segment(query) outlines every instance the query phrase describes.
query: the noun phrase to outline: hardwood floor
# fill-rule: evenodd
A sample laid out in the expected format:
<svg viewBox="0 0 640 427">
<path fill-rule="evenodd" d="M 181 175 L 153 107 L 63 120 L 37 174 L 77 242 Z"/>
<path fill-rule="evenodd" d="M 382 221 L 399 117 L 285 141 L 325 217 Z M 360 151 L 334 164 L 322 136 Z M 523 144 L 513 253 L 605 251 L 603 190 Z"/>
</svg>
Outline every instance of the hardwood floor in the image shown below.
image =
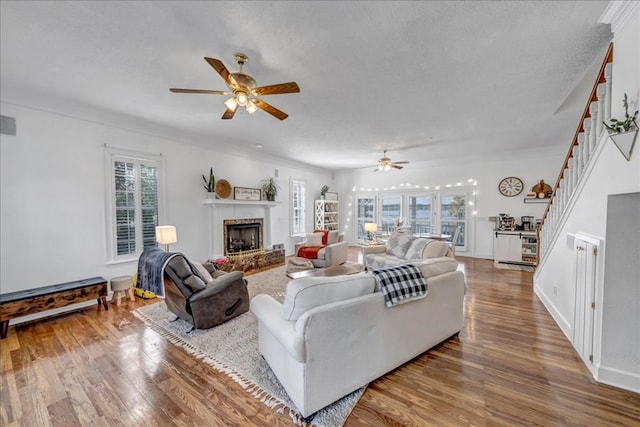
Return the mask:
<svg viewBox="0 0 640 427">
<path fill-rule="evenodd" d="M 596 383 L 571 346 L 532 291 L 532 273 L 495 269 L 489 260 L 459 258 L 465 269 L 468 285 L 465 326 L 461 333 L 370 384 L 347 421 L 346 426 L 451 426 L 497 426 L 526 425 L 549 426 L 581 425 L 588 426 L 640 426 L 640 395 Z M 60 317 L 10 327 L 8 337 L 0 342 L 0 426 L 89 426 L 137 425 L 216 426 L 237 425 L 278 426 L 291 425 L 290 416 L 274 412 L 249 395 L 235 382 L 185 353 L 156 334 L 130 313 L 131 309 L 154 302 L 137 299 L 118 306 L 111 304 L 109 312 L 92 308 Z M 355 252 L 350 251 L 350 259 L 355 261 Z"/>
</svg>

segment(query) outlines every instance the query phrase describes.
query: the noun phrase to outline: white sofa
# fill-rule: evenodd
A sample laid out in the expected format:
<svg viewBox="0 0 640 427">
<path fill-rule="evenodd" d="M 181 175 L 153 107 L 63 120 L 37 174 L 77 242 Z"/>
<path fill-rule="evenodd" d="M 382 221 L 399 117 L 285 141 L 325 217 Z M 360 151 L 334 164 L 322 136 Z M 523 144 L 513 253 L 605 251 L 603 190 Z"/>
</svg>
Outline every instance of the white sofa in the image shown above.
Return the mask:
<svg viewBox="0 0 640 427">
<path fill-rule="evenodd" d="M 363 247 L 363 251 L 365 267 L 370 270 L 404 264 L 430 258 L 447 257 L 454 257 L 453 252 L 450 247 L 448 242 L 416 237 L 409 233 L 394 233 L 389 238 L 386 245 L 375 245 Z"/>
<path fill-rule="evenodd" d="M 348 255 L 348 242 L 344 240 L 344 234 L 336 230 L 332 230 L 328 232 L 327 241 L 327 245 L 320 249 L 317 255 L 317 259 L 309 259 L 316 268 L 323 268 L 342 264 L 347 261 Z M 300 248 L 307 245 L 307 239 L 295 244 L 295 254 L 297 255 Z"/>
<path fill-rule="evenodd" d="M 382 293 L 376 291 L 376 280 L 371 272 L 333 277 L 309 277 L 292 280 L 287 286 L 284 305 L 267 295 L 259 294 L 252 299 L 250 308 L 258 320 L 259 350 L 285 389 L 302 416 L 306 417 L 408 361 L 460 331 L 463 325 L 463 310 L 465 283 L 463 272 L 457 271 L 457 262 L 450 257 L 428 259 L 414 265 L 419 267 L 428 284 L 428 295 L 422 299 L 387 308 Z"/>
</svg>

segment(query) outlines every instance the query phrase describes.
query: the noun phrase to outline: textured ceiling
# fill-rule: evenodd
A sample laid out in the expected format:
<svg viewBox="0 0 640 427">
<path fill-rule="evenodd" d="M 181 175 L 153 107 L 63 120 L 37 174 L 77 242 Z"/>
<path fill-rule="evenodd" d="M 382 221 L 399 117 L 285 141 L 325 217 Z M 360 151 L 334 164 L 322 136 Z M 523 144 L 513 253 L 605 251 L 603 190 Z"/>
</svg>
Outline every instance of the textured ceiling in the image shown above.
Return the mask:
<svg viewBox="0 0 640 427">
<path fill-rule="evenodd" d="M 587 96 L 579 82 L 592 78 L 588 71 L 600 62 L 611 37 L 609 26 L 596 23 L 608 3 L 600 1 L 390 2 L 173 2 L 169 1 L 87 2 L 19 2 L 1 1 L 1 97 L 4 102 L 27 105 L 90 119 L 112 117 L 131 124 L 151 124 L 199 144 L 227 144 L 253 150 L 258 143 L 270 154 L 333 169 L 363 167 L 374 164 L 386 148 L 393 160 L 441 160 L 463 155 L 483 157 L 499 151 L 568 146 Z M 232 72 L 236 70 L 233 54 L 242 51 L 250 57 L 245 69 L 261 86 L 295 80 L 302 92 L 263 98 L 291 116 L 282 122 L 261 111 L 252 115 L 239 111 L 233 120 L 221 121 L 225 97 L 214 95 L 171 94 L 168 87 L 226 90 L 224 82 L 204 60 L 205 56 L 221 59 Z"/>
</svg>

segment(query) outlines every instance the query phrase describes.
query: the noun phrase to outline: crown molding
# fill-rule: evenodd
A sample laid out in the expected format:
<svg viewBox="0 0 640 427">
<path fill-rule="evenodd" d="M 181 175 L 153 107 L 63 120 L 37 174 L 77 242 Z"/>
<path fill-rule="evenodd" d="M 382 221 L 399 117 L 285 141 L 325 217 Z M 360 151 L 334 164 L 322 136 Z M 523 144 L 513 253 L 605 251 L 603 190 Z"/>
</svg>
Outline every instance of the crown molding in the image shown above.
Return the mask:
<svg viewBox="0 0 640 427">
<path fill-rule="evenodd" d="M 603 12 L 598 21 L 599 23 L 610 24 L 613 34 L 621 27 L 625 25 L 628 20 L 640 6 L 640 2 L 636 1 L 611 1 Z"/>
</svg>

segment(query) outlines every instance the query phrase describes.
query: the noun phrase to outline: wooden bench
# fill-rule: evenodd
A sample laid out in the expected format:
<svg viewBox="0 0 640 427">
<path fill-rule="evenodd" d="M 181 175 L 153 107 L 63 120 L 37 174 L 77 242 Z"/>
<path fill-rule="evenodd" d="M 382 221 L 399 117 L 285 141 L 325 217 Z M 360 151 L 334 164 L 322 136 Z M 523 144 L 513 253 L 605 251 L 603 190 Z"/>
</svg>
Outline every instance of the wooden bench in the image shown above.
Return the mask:
<svg viewBox="0 0 640 427">
<path fill-rule="evenodd" d="M 0 339 L 6 338 L 10 319 L 37 313 L 86 301 L 97 298 L 99 310 L 101 303 L 107 311 L 108 309 L 106 298 L 108 294 L 107 281 L 101 277 L 92 278 L 10 293 L 0 295 Z"/>
</svg>

